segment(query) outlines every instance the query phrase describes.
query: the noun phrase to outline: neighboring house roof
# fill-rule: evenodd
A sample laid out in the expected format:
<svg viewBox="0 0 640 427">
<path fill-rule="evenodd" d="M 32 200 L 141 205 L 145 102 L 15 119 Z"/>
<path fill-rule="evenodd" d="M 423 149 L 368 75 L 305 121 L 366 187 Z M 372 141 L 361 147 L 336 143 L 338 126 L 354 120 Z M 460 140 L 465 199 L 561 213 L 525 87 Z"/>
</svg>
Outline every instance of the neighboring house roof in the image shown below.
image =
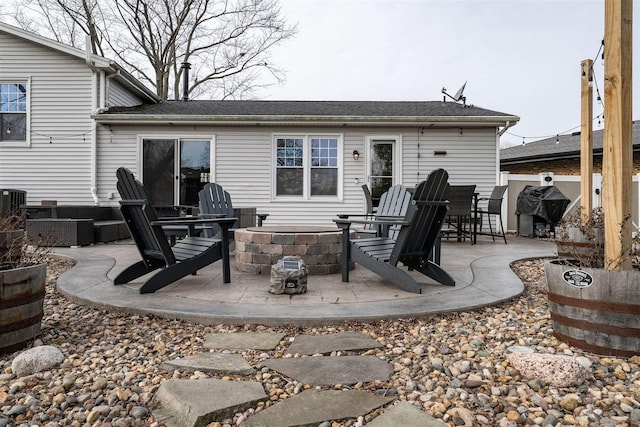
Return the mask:
<svg viewBox="0 0 640 427">
<path fill-rule="evenodd" d="M 86 62 L 89 67 L 97 70 L 104 71 L 122 85 L 150 102 L 157 102 L 161 100 L 157 95 L 115 62 L 101 56 L 38 35 L 2 22 L 0 22 L 0 31 L 29 41 L 77 58 Z"/>
<path fill-rule="evenodd" d="M 523 145 L 519 145 L 506 148 L 500 150 L 500 161 L 501 165 L 505 165 L 562 159 L 580 157 L 580 131 L 569 135 L 562 135 L 528 143 Z M 602 154 L 604 130 L 598 130 L 593 132 L 593 152 L 596 154 Z M 632 125 L 632 142 L 634 151 L 640 151 L 640 121 L 634 121 Z"/>
<path fill-rule="evenodd" d="M 214 122 L 218 124 L 288 124 L 323 125 L 327 124 L 449 126 L 512 126 L 519 120 L 518 116 L 473 106 L 465 106 L 457 103 L 436 101 L 425 102 L 375 101 L 209 101 L 190 100 L 188 101 L 166 101 L 156 104 L 150 104 L 133 107 L 114 107 L 93 117 L 99 122 L 106 123 L 125 122 L 148 123 L 174 121 L 182 123 Z"/>
</svg>

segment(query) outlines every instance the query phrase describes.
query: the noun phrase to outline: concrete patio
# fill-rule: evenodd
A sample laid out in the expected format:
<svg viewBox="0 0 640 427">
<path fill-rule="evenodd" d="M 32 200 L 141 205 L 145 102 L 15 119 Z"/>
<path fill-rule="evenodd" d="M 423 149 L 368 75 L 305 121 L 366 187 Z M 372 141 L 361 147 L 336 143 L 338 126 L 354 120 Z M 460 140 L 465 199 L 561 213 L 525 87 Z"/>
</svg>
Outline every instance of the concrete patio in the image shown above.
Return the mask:
<svg viewBox="0 0 640 427">
<path fill-rule="evenodd" d="M 509 236 L 509 245 L 482 235 L 475 246 L 466 242 L 442 241 L 442 265 L 456 280 L 456 287 L 448 287 L 437 284 L 427 277 L 414 273 L 422 285 L 422 294 L 408 293 L 386 282 L 375 274 L 357 265 L 351 273 L 351 282 L 343 283 L 339 274 L 314 276 L 308 276 L 308 293 L 299 295 L 275 295 L 269 293 L 269 276 L 241 272 L 234 268 L 235 261 L 232 255 L 231 283 L 223 284 L 220 261 L 202 270 L 195 276 L 188 276 L 152 294 L 138 294 L 142 280 L 119 286 L 113 285 L 112 279 L 127 266 L 140 259 L 136 247 L 131 240 L 78 248 L 56 248 L 55 253 L 73 258 L 78 263 L 58 279 L 58 289 L 75 303 L 100 308 L 180 319 L 207 324 L 246 324 L 251 323 L 269 325 L 323 325 L 351 321 L 362 321 L 419 316 L 445 312 L 464 311 L 495 304 L 518 296 L 523 290 L 523 284 L 510 268 L 510 263 L 518 259 L 555 256 L 555 246 L 552 242 L 513 236 Z"/>
</svg>

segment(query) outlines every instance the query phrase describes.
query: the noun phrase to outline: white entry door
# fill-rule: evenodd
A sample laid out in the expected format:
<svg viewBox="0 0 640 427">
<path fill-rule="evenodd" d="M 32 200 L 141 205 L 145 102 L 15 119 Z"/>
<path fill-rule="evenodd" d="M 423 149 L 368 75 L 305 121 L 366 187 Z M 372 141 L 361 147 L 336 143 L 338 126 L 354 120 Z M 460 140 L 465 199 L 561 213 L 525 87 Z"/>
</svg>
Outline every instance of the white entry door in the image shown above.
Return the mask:
<svg viewBox="0 0 640 427">
<path fill-rule="evenodd" d="M 392 186 L 399 182 L 398 172 L 399 164 L 398 154 L 399 146 L 399 142 L 397 137 L 368 137 L 368 182 L 371 190 L 373 205 L 377 206 L 381 195 L 385 192 Z"/>
</svg>

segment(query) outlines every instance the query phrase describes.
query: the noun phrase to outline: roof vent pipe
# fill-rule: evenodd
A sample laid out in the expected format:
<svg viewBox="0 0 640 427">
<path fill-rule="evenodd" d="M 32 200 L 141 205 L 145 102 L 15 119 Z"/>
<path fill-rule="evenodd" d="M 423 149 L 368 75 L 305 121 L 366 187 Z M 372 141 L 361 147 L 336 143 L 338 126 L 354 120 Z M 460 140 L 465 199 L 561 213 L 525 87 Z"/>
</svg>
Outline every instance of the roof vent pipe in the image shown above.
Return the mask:
<svg viewBox="0 0 640 427">
<path fill-rule="evenodd" d="M 185 102 L 189 100 L 189 70 L 191 66 L 189 62 L 183 62 L 181 66 L 182 71 L 183 75 L 183 92 L 182 101 L 186 101 Z"/>
</svg>

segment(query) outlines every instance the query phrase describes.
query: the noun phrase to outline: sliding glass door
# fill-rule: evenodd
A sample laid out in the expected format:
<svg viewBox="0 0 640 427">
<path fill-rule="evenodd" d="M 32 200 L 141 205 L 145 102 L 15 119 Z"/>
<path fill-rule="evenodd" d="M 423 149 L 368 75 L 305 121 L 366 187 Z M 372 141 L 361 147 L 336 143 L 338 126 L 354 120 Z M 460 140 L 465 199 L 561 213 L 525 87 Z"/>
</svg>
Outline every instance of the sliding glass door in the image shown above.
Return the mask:
<svg viewBox="0 0 640 427">
<path fill-rule="evenodd" d="M 198 204 L 198 193 L 210 179 L 211 169 L 211 141 L 200 139 L 179 139 L 145 138 L 142 141 L 142 179 L 149 198 L 154 205 L 177 205 L 192 206 Z"/>
</svg>

